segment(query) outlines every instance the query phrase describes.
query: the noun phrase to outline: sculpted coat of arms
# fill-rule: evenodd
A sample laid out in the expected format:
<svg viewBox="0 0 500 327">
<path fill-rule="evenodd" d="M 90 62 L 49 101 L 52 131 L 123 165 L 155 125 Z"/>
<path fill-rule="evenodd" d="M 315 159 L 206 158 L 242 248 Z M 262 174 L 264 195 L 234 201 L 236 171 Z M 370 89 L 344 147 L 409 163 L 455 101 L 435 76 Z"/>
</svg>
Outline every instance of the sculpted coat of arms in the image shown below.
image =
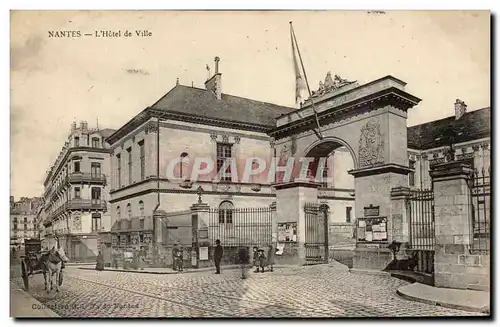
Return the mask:
<svg viewBox="0 0 500 327">
<path fill-rule="evenodd" d="M 364 167 L 371 166 L 384 163 L 384 142 L 383 137 L 380 131 L 380 124 L 377 122 L 371 122 L 369 121 L 362 127 L 359 142 L 359 163 L 360 167 Z"/>
</svg>

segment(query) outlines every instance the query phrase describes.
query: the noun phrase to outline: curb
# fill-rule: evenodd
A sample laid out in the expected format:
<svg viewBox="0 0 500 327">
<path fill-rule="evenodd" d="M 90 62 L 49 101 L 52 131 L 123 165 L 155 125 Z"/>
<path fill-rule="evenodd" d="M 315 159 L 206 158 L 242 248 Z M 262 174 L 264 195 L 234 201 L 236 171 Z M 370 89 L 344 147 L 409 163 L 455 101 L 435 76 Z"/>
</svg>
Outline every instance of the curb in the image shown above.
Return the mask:
<svg viewBox="0 0 500 327">
<path fill-rule="evenodd" d="M 423 303 L 431 305 L 444 307 L 447 308 L 460 310 L 470 312 L 490 314 L 490 309 L 487 307 L 480 308 L 461 305 L 455 304 L 446 303 L 441 301 L 435 301 L 417 297 L 406 294 L 397 289 L 396 294 L 407 300 L 412 301 Z"/>
<path fill-rule="evenodd" d="M 351 273 L 358 274 L 373 275 L 382 276 L 391 277 L 391 274 L 388 272 L 380 270 L 376 270 L 366 269 L 365 270 L 361 269 L 354 269 L 353 268 L 349 269 L 350 274 Z"/>
<path fill-rule="evenodd" d="M 102 271 L 115 272 L 122 272 L 133 273 L 146 274 L 167 275 L 171 274 L 173 275 L 180 274 L 206 272 L 215 271 L 215 267 L 208 268 L 198 268 L 200 269 L 193 268 L 189 270 L 186 270 L 181 273 L 174 271 L 151 271 L 141 270 L 109 269 L 105 269 Z M 221 267 L 221 271 L 228 270 L 232 270 L 241 269 L 241 267 L 237 266 L 230 266 L 226 267 Z M 79 267 L 77 269 L 86 270 L 95 270 L 95 268 Z M 275 265 L 274 268 L 289 268 L 289 266 L 285 266 Z"/>
<path fill-rule="evenodd" d="M 150 274 L 162 275 L 175 274 L 180 274 L 179 272 L 175 271 L 154 271 L 138 270 L 132 269 L 128 270 L 122 269 L 105 269 L 102 271 L 115 272 L 125 272 L 129 273 Z M 205 272 L 213 270 L 215 270 L 215 267 L 214 267 L 210 269 L 205 268 L 197 269 L 196 268 L 188 270 L 183 271 L 182 274 L 188 273 Z M 221 267 L 221 271 L 222 270 L 231 270 L 238 269 L 241 267 L 228 267 L 224 269 L 222 269 L 224 267 Z M 95 268 L 92 268 L 80 267 L 77 269 L 86 270 L 95 270 Z"/>
</svg>

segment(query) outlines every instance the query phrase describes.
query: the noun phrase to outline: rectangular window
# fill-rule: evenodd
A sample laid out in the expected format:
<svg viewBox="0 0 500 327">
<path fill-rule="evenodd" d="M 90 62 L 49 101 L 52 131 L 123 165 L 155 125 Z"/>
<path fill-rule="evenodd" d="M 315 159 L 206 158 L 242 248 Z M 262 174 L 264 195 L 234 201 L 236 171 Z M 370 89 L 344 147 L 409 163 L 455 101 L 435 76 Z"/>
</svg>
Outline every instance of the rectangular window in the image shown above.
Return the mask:
<svg viewBox="0 0 500 327">
<path fill-rule="evenodd" d="M 145 219 L 140 219 L 140 229 L 143 230 L 144 228 L 145 223 Z"/>
<path fill-rule="evenodd" d="M 411 171 L 408 176 L 409 178 L 409 186 L 415 186 L 415 171 Z M 415 166 L 416 162 L 414 161 L 409 161 L 409 168 L 411 169 L 415 169 Z"/>
<path fill-rule="evenodd" d="M 92 204 L 99 204 L 101 200 L 101 188 L 97 187 L 92 187 L 91 190 L 91 196 Z"/>
<path fill-rule="evenodd" d="M 352 207 L 351 206 L 347 206 L 346 209 L 346 222 L 349 223 L 351 222 Z"/>
<path fill-rule="evenodd" d="M 28 229 L 28 225 L 25 221 L 24 227 L 24 231 L 26 231 Z"/>
<path fill-rule="evenodd" d="M 131 147 L 127 149 L 128 155 L 128 183 L 131 184 L 132 184 L 132 149 Z"/>
<path fill-rule="evenodd" d="M 99 231 L 101 226 L 101 214 L 96 213 L 98 214 L 93 213 L 92 216 L 92 231 Z"/>
<path fill-rule="evenodd" d="M 80 187 L 75 187 L 74 190 L 74 198 L 79 199 L 81 198 L 81 191 Z"/>
<path fill-rule="evenodd" d="M 101 175 L 101 164 L 99 163 L 91 163 L 91 173 L 92 177 L 100 177 Z"/>
<path fill-rule="evenodd" d="M 74 172 L 76 173 L 80 172 L 80 163 L 81 162 L 77 161 L 75 162 L 74 163 Z"/>
<path fill-rule="evenodd" d="M 74 145 L 75 147 L 79 147 L 80 146 L 79 137 L 74 137 Z"/>
<path fill-rule="evenodd" d="M 140 148 L 140 180 L 144 180 L 145 178 L 145 156 L 144 141 L 142 141 L 138 143 L 138 144 Z"/>
<path fill-rule="evenodd" d="M 118 188 L 120 188 L 122 186 L 121 181 L 121 158 L 120 154 L 118 154 L 116 155 L 117 165 L 117 174 Z"/>
<path fill-rule="evenodd" d="M 231 144 L 223 143 L 217 143 L 217 173 L 219 173 L 225 162 L 231 159 L 231 154 L 232 146 Z M 221 176 L 221 181 L 231 181 L 231 169 L 229 163 L 227 165 L 226 171 L 225 171 L 227 175 L 222 177 Z"/>
<path fill-rule="evenodd" d="M 99 138 L 94 137 L 93 139 L 92 137 L 92 147 L 95 148 L 99 148 L 100 146 Z"/>
</svg>

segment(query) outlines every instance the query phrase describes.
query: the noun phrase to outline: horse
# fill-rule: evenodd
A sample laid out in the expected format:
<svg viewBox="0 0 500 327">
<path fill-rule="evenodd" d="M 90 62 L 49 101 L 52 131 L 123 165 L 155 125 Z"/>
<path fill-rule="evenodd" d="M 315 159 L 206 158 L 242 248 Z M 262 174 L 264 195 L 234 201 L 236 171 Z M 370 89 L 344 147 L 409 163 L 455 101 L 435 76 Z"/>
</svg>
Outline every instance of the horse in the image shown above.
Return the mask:
<svg viewBox="0 0 500 327">
<path fill-rule="evenodd" d="M 61 271 L 63 262 L 69 261 L 68 260 L 64 252 L 63 248 L 57 249 L 55 245 L 49 252 L 42 255 L 43 267 L 43 272 L 45 284 L 45 289 L 49 293 L 51 292 L 53 285 L 53 279 L 55 276 L 55 286 L 56 292 L 59 292 L 59 283 L 61 275 Z"/>
</svg>

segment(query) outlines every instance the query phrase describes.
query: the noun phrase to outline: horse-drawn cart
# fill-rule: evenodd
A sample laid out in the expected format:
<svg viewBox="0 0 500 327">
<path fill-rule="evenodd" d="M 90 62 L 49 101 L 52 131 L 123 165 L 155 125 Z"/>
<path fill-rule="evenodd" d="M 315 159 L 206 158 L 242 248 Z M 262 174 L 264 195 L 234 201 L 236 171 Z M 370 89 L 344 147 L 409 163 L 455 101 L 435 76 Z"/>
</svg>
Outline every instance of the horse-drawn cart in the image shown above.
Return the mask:
<svg viewBox="0 0 500 327">
<path fill-rule="evenodd" d="M 42 252 L 41 240 L 37 239 L 25 239 L 25 251 L 24 255 L 21 255 L 21 275 L 23 279 L 25 289 L 28 291 L 29 289 L 29 277 L 35 274 L 39 274 L 40 273 L 44 274 L 44 278 L 46 287 L 46 277 L 47 269 L 45 263 L 43 259 L 44 255 Z M 62 269 L 59 275 L 58 285 L 61 286 L 63 279 Z"/>
</svg>

